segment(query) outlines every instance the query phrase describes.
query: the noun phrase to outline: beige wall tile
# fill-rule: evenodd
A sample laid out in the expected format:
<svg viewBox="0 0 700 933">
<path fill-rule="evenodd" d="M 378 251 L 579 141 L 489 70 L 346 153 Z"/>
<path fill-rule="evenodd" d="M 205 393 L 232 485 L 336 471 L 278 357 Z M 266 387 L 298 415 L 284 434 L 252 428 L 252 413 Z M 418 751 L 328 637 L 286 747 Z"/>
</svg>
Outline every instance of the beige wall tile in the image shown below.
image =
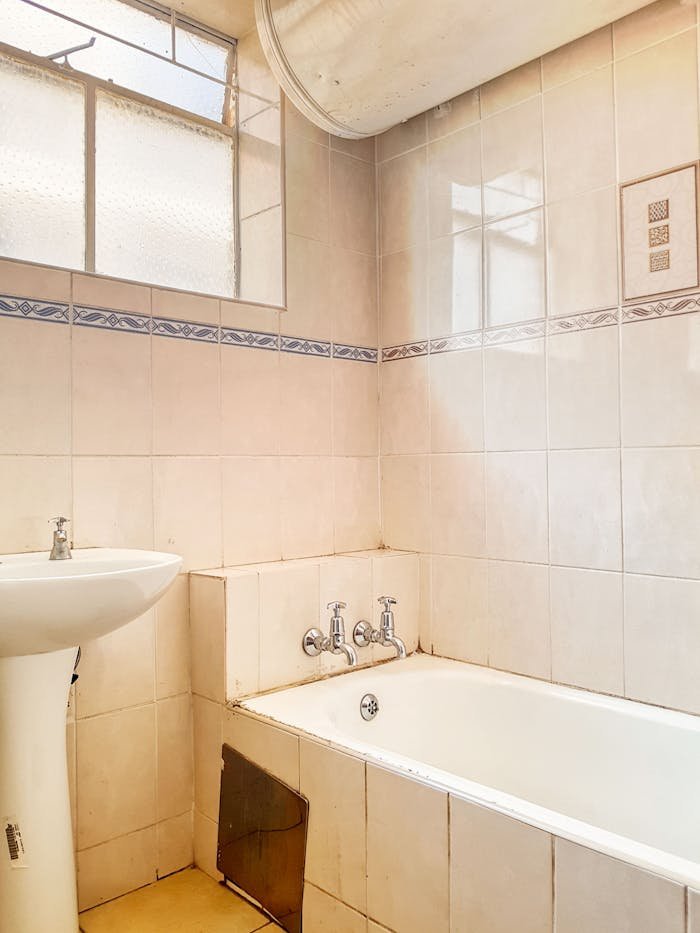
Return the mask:
<svg viewBox="0 0 700 933">
<path fill-rule="evenodd" d="M 127 834 L 77 853 L 77 861 L 79 910 L 84 910 L 156 881 L 158 860 L 156 827 L 152 826 L 136 832 Z"/>
<path fill-rule="evenodd" d="M 429 229 L 431 239 L 455 233 L 477 226 L 481 220 L 481 132 L 478 124 L 463 129 L 428 145 L 428 173 Z"/>
<path fill-rule="evenodd" d="M 154 317 L 161 317 L 219 325 L 220 304 L 217 298 L 174 290 L 153 288 L 152 293 L 152 313 Z"/>
<path fill-rule="evenodd" d="M 193 864 L 194 857 L 193 846 L 193 826 L 192 811 L 187 812 L 167 820 L 162 821 L 157 825 L 158 867 L 157 871 L 159 879 L 189 866 Z"/>
<path fill-rule="evenodd" d="M 400 123 L 376 137 L 377 141 L 377 161 L 383 161 L 424 145 L 427 140 L 426 118 L 427 114 L 422 113 L 404 122 Z"/>
<path fill-rule="evenodd" d="M 329 186 L 330 170 L 328 149 L 303 138 L 294 136 L 289 136 L 285 150 L 286 176 L 286 212 L 287 232 L 326 242 L 329 238 Z"/>
<path fill-rule="evenodd" d="M 280 453 L 285 454 L 308 455 L 326 455 L 331 453 L 331 361 L 325 358 L 316 358 L 294 353 L 281 353 L 280 358 L 281 400 L 279 427 L 280 431 Z"/>
<path fill-rule="evenodd" d="M 558 933 L 619 933 L 623 930 L 638 933 L 683 933 L 685 921 L 684 887 L 591 850 L 557 838 L 555 842 L 555 895 L 557 926 Z"/>
<path fill-rule="evenodd" d="M 483 360 L 481 351 L 477 349 L 431 355 L 429 360 L 430 374 L 430 411 L 431 451 L 435 453 L 482 451 L 484 447 L 483 408 Z"/>
<path fill-rule="evenodd" d="M 433 140 L 449 134 L 478 121 L 480 116 L 480 89 L 470 90 L 426 113 L 429 140 Z"/>
<path fill-rule="evenodd" d="M 697 621 L 700 604 L 700 582 L 625 575 L 625 675 L 626 695 L 632 698 L 696 713 L 700 711 L 700 690 L 694 662 L 700 642 Z"/>
<path fill-rule="evenodd" d="M 73 302 L 78 305 L 85 305 L 147 315 L 151 314 L 151 289 L 147 286 L 129 283 L 119 279 L 112 279 L 104 276 L 74 273 L 72 277 Z"/>
<path fill-rule="evenodd" d="M 485 507 L 484 455 L 478 454 L 454 454 L 434 455 L 431 459 L 431 515 L 433 552 L 461 556 L 479 557 L 484 555 L 486 542 Z"/>
<path fill-rule="evenodd" d="M 484 350 L 485 384 L 485 445 L 487 450 L 520 450 L 543 449 L 547 445 L 545 373 L 545 343 L 542 339 L 516 342 Z"/>
<path fill-rule="evenodd" d="M 2 317 L 0 321 L 0 343 L 12 351 L 4 354 L 3 366 L 0 370 L 0 454 L 68 454 L 71 448 L 71 329 L 66 326 Z M 7 283 L 3 282 L 3 290 L 7 290 Z"/>
<path fill-rule="evenodd" d="M 156 737 L 155 704 L 144 706 L 79 721 L 77 729 L 78 849 L 84 849 L 136 830 L 152 825 L 156 820 Z M 104 792 L 108 785 L 112 790 L 108 795 Z"/>
<path fill-rule="evenodd" d="M 616 178 L 615 128 L 612 65 L 597 70 L 546 93 L 543 100 L 547 189 L 548 201 L 554 201 L 585 191 L 614 184 Z"/>
<path fill-rule="evenodd" d="M 613 23 L 613 33 L 616 58 L 621 58 L 682 31 L 693 27 L 696 22 L 696 11 L 694 5 L 672 0 L 658 0 Z"/>
<path fill-rule="evenodd" d="M 491 224 L 484 229 L 485 271 L 485 326 L 495 326 L 542 318 L 545 314 L 545 256 L 543 211 L 537 210 Z"/>
<path fill-rule="evenodd" d="M 287 135 L 295 135 L 319 144 L 329 146 L 329 134 L 318 127 L 305 117 L 294 105 L 289 99 L 284 97 L 285 130 Z"/>
<path fill-rule="evenodd" d="M 319 659 L 307 656 L 302 649 L 302 640 L 305 630 L 317 624 L 319 600 L 319 569 L 316 563 L 299 565 L 292 564 L 274 567 L 260 573 L 260 690 L 266 690 L 311 678 L 319 671 Z"/>
<path fill-rule="evenodd" d="M 621 380 L 623 435 L 623 443 L 628 446 L 657 446 L 696 445 L 700 443 L 700 412 L 696 403 L 700 395 L 700 315 L 688 314 L 644 323 L 644 326 L 626 326 L 622 328 L 622 376 Z"/>
<path fill-rule="evenodd" d="M 159 458 L 154 461 L 154 484 L 155 544 L 157 549 L 180 554 L 183 558 L 183 570 L 221 566 L 222 556 L 221 501 L 221 475 L 220 462 L 214 458 Z"/>
<path fill-rule="evenodd" d="M 291 558 L 333 553 L 333 457 L 290 457 L 281 459 L 282 558 L 286 560 Z"/>
<path fill-rule="evenodd" d="M 304 237 L 287 234 L 287 311 L 283 319 L 283 331 L 291 335 L 309 337 L 319 340 L 328 340 L 332 338 L 333 325 L 330 276 L 325 273 L 332 260 L 331 248 L 328 244 Z"/>
<path fill-rule="evenodd" d="M 700 892 L 688 889 L 688 911 L 689 915 L 688 926 L 688 933 L 697 933 L 700 928 Z"/>
<path fill-rule="evenodd" d="M 188 575 L 180 573 L 171 587 L 154 608 L 156 623 L 156 697 L 160 699 L 185 692 L 190 691 L 190 638 L 189 615 L 189 588 Z"/>
<path fill-rule="evenodd" d="M 189 574 L 189 595 L 191 648 L 191 670 L 192 692 L 218 703 L 223 703 L 226 699 L 226 678 L 225 669 L 226 647 L 226 601 L 225 582 L 223 578 L 196 574 Z"/>
<path fill-rule="evenodd" d="M 78 680 L 75 687 L 76 695 L 76 713 L 78 718 L 84 718 L 128 707 L 146 704 L 154 700 L 154 678 L 155 626 L 154 612 L 151 610 L 136 620 L 100 638 L 84 642 L 81 646 L 81 655 Z"/>
<path fill-rule="evenodd" d="M 390 547 L 418 551 L 430 551 L 429 460 L 428 456 L 401 456 L 397 457 L 383 457 L 381 463 L 382 519 L 384 544 Z"/>
<path fill-rule="evenodd" d="M 330 135 L 330 148 L 370 163 L 375 163 L 375 137 L 359 139 L 349 139 Z"/>
<path fill-rule="evenodd" d="M 592 569 L 622 570 L 621 514 L 620 505 L 620 458 L 617 450 L 550 451 L 548 476 L 550 525 L 550 558 L 553 563 Z"/>
<path fill-rule="evenodd" d="M 550 679 L 550 646 L 548 568 L 542 565 L 488 561 L 489 660 L 489 666 L 546 679 Z"/>
<path fill-rule="evenodd" d="M 218 823 L 221 768 L 222 722 L 222 708 L 219 704 L 198 696 L 192 696 L 193 705 L 194 805 L 197 812 Z"/>
<path fill-rule="evenodd" d="M 380 527 L 379 468 L 376 457 L 348 458 L 333 457 L 334 486 L 334 548 L 336 552 L 350 550 L 374 548 L 379 545 L 381 536 Z"/>
<path fill-rule="evenodd" d="M 548 560 L 546 454 L 542 452 L 506 452 L 487 454 L 487 551 L 489 556 L 497 559 L 543 562 Z"/>
<path fill-rule="evenodd" d="M 356 362 L 341 360 L 333 360 L 332 365 L 333 390 L 332 394 L 333 404 L 332 428 L 333 432 L 333 453 L 337 456 L 376 456 L 378 452 L 378 405 L 378 367 L 373 365 L 362 365 Z"/>
<path fill-rule="evenodd" d="M 153 375 L 153 410 L 154 454 L 217 454 L 220 450 L 220 400 L 219 347 L 194 341 L 155 337 L 152 343 Z"/>
<path fill-rule="evenodd" d="M 697 547 L 697 529 L 700 525 L 700 451 L 696 449 L 668 448 L 669 449 L 625 450 L 623 454 L 623 526 L 625 557 L 625 570 L 635 573 L 648 573 L 684 577 L 700 578 L 700 551 Z"/>
<path fill-rule="evenodd" d="M 562 316 L 592 309 L 614 306 L 618 302 L 617 253 L 617 189 L 607 188 L 550 205 L 548 209 L 548 264 L 549 282 L 548 295 L 550 316 Z"/>
<path fill-rule="evenodd" d="M 300 793 L 307 797 L 310 803 L 305 874 L 305 879 L 363 913 L 367 910 L 366 890 L 367 880 L 365 811 L 365 764 L 361 759 L 342 754 L 332 749 L 301 738 L 299 751 L 300 773 Z M 339 786 L 343 788 L 342 798 L 335 792 Z"/>
<path fill-rule="evenodd" d="M 440 337 L 480 328 L 482 319 L 481 309 L 482 249 L 483 233 L 481 227 L 449 236 L 430 241 L 428 260 L 428 326 L 431 337 Z"/>
<path fill-rule="evenodd" d="M 413 245 L 425 243 L 427 233 L 427 161 L 425 148 L 420 148 L 385 163 L 380 167 L 379 177 L 380 250 L 382 255 L 408 248 Z"/>
<path fill-rule="evenodd" d="M 240 290 L 247 300 L 269 305 L 284 306 L 285 284 L 283 277 L 284 260 L 283 256 L 284 244 L 283 217 L 281 207 L 275 207 L 254 215 L 241 221 L 240 228 Z"/>
<path fill-rule="evenodd" d="M 73 452 L 77 454 L 150 454 L 152 449 L 151 342 L 145 335 L 114 333 L 95 328 L 75 327 L 72 336 L 73 358 Z"/>
<path fill-rule="evenodd" d="M 694 31 L 685 33 L 616 63 L 616 115 L 618 131 L 619 175 L 623 182 L 698 159 L 698 135 L 695 130 L 698 120 L 698 93 L 696 37 Z"/>
<path fill-rule="evenodd" d="M 275 334 L 279 332 L 279 323 L 281 315 L 278 308 L 236 300 L 225 300 L 221 299 L 220 304 L 221 323 L 222 327 L 240 328 Z"/>
<path fill-rule="evenodd" d="M 624 689 L 623 664 L 622 599 L 622 575 L 585 570 L 552 567 L 550 571 L 550 598 L 553 680 L 607 693 L 622 694 Z"/>
<path fill-rule="evenodd" d="M 157 797 L 157 812 L 159 820 L 175 817 L 185 813 L 189 816 L 193 799 L 193 725 L 192 698 L 188 693 L 161 701 L 156 704 L 157 714 L 157 772 L 158 776 Z"/>
<path fill-rule="evenodd" d="M 542 69 L 543 87 L 545 91 L 553 86 L 575 79 L 588 72 L 603 66 L 612 60 L 612 27 L 608 25 L 545 55 L 542 59 Z"/>
<path fill-rule="evenodd" d="M 385 347 L 427 338 L 428 330 L 427 295 L 428 285 L 428 253 L 425 245 L 393 253 L 381 258 L 381 344 Z"/>
<path fill-rule="evenodd" d="M 447 929 L 449 924 L 448 885 L 448 828 L 447 795 L 410 779 L 367 765 L 367 864 L 368 880 L 367 901 L 369 914 L 382 923 L 403 933 L 422 933 L 429 929 Z M 411 851 L 411 858 L 405 858 L 406 851 Z M 416 846 L 416 838 L 420 838 L 420 846 Z"/>
<path fill-rule="evenodd" d="M 304 888 L 303 913 L 303 921 L 305 933 L 352 933 L 365 933 L 367 921 L 365 917 L 314 886 L 307 883 Z"/>
<path fill-rule="evenodd" d="M 223 455 L 272 455 L 277 453 L 279 448 L 280 376 L 280 354 L 274 351 L 222 346 L 221 351 L 221 451 Z"/>
<path fill-rule="evenodd" d="M 226 699 L 230 700 L 259 691 L 259 575 L 255 572 L 231 575 L 226 578 Z"/>
<path fill-rule="evenodd" d="M 193 814 L 193 825 L 194 833 L 193 838 L 194 860 L 196 866 L 215 880 L 219 881 L 223 879 L 223 875 L 218 870 L 216 866 L 217 855 L 218 823 L 208 818 L 195 810 Z"/>
<path fill-rule="evenodd" d="M 620 441 L 619 412 L 618 354 L 619 327 L 612 326 L 550 336 L 547 343 L 548 361 L 548 390 L 549 444 L 553 448 L 616 447 Z"/>
<path fill-rule="evenodd" d="M 543 195 L 542 106 L 539 96 L 487 119 L 482 124 L 483 155 L 484 217 L 490 220 L 527 210 L 542 203 Z M 518 146 L 513 145 L 513 139 L 518 139 Z"/>
<path fill-rule="evenodd" d="M 282 549 L 280 496 L 280 472 L 278 458 L 268 457 L 222 458 L 223 489 L 222 493 L 223 515 L 223 543 L 224 565 L 232 565 L 277 560 L 281 559 Z"/>
<path fill-rule="evenodd" d="M 450 831 L 451 929 L 458 931 L 477 930 L 481 933 L 552 933 L 552 840 L 549 834 L 485 808 L 450 797 Z"/>
<path fill-rule="evenodd" d="M 381 386 L 380 408 L 381 452 L 387 455 L 396 454 L 421 453 L 429 451 L 428 356 L 393 361 L 382 367 L 380 376 Z"/>
<path fill-rule="evenodd" d="M 487 561 L 435 555 L 432 559 L 432 652 L 443 656 L 485 665 L 488 659 Z"/>
<path fill-rule="evenodd" d="M 372 255 L 376 252 L 376 218 L 375 173 L 374 166 L 341 153 L 332 151 L 330 155 L 330 240 L 334 245 Z"/>
<path fill-rule="evenodd" d="M 74 499 L 73 530 L 75 547 L 102 547 L 153 548 L 153 489 L 151 459 L 146 457 L 87 457 L 73 459 L 73 477 Z"/>
<path fill-rule="evenodd" d="M 230 709 L 224 709 L 224 742 L 229 745 L 297 791 L 299 787 L 299 740 L 297 736 L 260 721 L 246 714 Z"/>
<path fill-rule="evenodd" d="M 18 261 L 0 260 L 0 277 L 3 293 L 19 297 L 50 300 L 54 301 L 69 302 L 71 294 L 71 273 L 63 270 Z"/>
<path fill-rule="evenodd" d="M 338 247 L 331 247 L 331 263 L 330 274 L 332 303 L 328 312 L 333 318 L 333 338 L 336 342 L 373 347 L 377 346 L 378 337 L 377 282 L 377 261 L 375 257 L 355 252 Z"/>
<path fill-rule="evenodd" d="M 0 537 L 4 553 L 50 550 L 52 540 L 49 519 L 58 515 L 70 516 L 72 512 L 71 477 L 70 459 L 66 457 L 34 457 L 12 456 L 0 458 Z"/>
<path fill-rule="evenodd" d="M 539 93 L 541 88 L 540 81 L 540 62 L 538 58 L 496 78 L 481 87 L 481 103 L 483 116 L 488 116 L 499 110 L 511 107 L 520 102 Z"/>
</svg>

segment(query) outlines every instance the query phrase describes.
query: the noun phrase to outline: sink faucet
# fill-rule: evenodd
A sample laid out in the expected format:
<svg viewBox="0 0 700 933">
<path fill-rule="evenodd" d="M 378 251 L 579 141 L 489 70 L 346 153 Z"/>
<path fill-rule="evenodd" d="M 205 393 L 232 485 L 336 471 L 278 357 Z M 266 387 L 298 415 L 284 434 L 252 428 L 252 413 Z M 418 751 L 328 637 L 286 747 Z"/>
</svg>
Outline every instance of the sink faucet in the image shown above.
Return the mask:
<svg viewBox="0 0 700 933">
<path fill-rule="evenodd" d="M 64 517 L 60 516 L 49 520 L 49 523 L 56 522 L 56 529 L 53 534 L 53 544 L 49 558 L 51 560 L 63 560 L 72 559 L 72 555 L 65 526 L 70 520 Z"/>
<path fill-rule="evenodd" d="M 407 654 L 404 641 L 395 634 L 393 605 L 397 605 L 397 600 L 390 596 L 383 596 L 378 598 L 379 605 L 383 605 L 379 629 L 374 629 L 369 621 L 359 621 L 352 632 L 355 644 L 361 647 L 366 647 L 373 643 L 386 647 L 393 647 L 398 658 L 405 658 Z"/>
<path fill-rule="evenodd" d="M 346 608 L 346 603 L 338 601 L 331 601 L 326 608 L 334 610 L 330 622 L 330 632 L 327 637 L 317 628 L 311 628 L 305 633 L 302 644 L 306 654 L 313 657 L 317 656 L 326 651 L 336 655 L 340 654 L 344 655 L 349 666 L 354 666 L 358 663 L 356 649 L 345 641 L 345 633 L 344 620 L 341 614 L 341 610 Z"/>
</svg>

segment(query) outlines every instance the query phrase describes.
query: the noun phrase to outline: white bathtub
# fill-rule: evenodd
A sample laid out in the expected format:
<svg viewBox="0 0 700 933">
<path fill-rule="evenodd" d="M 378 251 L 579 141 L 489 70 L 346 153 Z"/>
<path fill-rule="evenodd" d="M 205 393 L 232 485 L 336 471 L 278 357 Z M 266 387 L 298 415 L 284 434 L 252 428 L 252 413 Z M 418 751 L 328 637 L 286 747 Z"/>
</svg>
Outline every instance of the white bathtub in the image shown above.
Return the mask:
<svg viewBox="0 0 700 933">
<path fill-rule="evenodd" d="M 603 696 L 425 655 L 415 657 L 250 699 L 242 707 L 296 731 L 311 734 L 382 765 L 560 836 L 693 887 L 700 885 L 700 718 L 625 700 Z M 360 699 L 367 692 L 376 694 L 381 709 L 374 720 L 366 722 L 360 716 Z"/>
</svg>

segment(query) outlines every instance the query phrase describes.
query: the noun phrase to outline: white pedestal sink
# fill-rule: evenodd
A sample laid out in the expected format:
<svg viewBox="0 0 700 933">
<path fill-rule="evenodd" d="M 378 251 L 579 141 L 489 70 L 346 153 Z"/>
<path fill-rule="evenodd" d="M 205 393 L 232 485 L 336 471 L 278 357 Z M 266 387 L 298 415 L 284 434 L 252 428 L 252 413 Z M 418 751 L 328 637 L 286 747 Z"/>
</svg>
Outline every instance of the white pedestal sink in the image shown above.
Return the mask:
<svg viewBox="0 0 700 933">
<path fill-rule="evenodd" d="M 49 561 L 47 552 L 0 556 L 0 933 L 75 933 L 79 930 L 65 741 L 67 699 L 78 645 L 123 626 L 150 608 L 170 586 L 181 566 L 181 557 L 165 553 L 117 549 L 73 550 L 73 560 Z"/>
</svg>

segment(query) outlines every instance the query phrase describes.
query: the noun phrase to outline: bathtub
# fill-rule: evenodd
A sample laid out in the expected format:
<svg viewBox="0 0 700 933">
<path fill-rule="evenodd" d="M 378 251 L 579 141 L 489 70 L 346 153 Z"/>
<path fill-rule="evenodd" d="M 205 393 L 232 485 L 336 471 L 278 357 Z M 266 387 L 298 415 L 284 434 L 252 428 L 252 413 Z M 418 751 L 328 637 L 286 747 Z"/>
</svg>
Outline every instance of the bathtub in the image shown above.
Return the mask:
<svg viewBox="0 0 700 933">
<path fill-rule="evenodd" d="M 239 704 L 252 715 L 274 721 L 286 730 L 312 736 L 388 769 L 571 841 L 691 887 L 700 886 L 700 717 L 565 687 L 458 662 L 418 654 L 406 659 L 249 699 Z M 367 722 L 360 716 L 360 700 L 367 693 L 376 694 L 380 712 Z"/>
</svg>

